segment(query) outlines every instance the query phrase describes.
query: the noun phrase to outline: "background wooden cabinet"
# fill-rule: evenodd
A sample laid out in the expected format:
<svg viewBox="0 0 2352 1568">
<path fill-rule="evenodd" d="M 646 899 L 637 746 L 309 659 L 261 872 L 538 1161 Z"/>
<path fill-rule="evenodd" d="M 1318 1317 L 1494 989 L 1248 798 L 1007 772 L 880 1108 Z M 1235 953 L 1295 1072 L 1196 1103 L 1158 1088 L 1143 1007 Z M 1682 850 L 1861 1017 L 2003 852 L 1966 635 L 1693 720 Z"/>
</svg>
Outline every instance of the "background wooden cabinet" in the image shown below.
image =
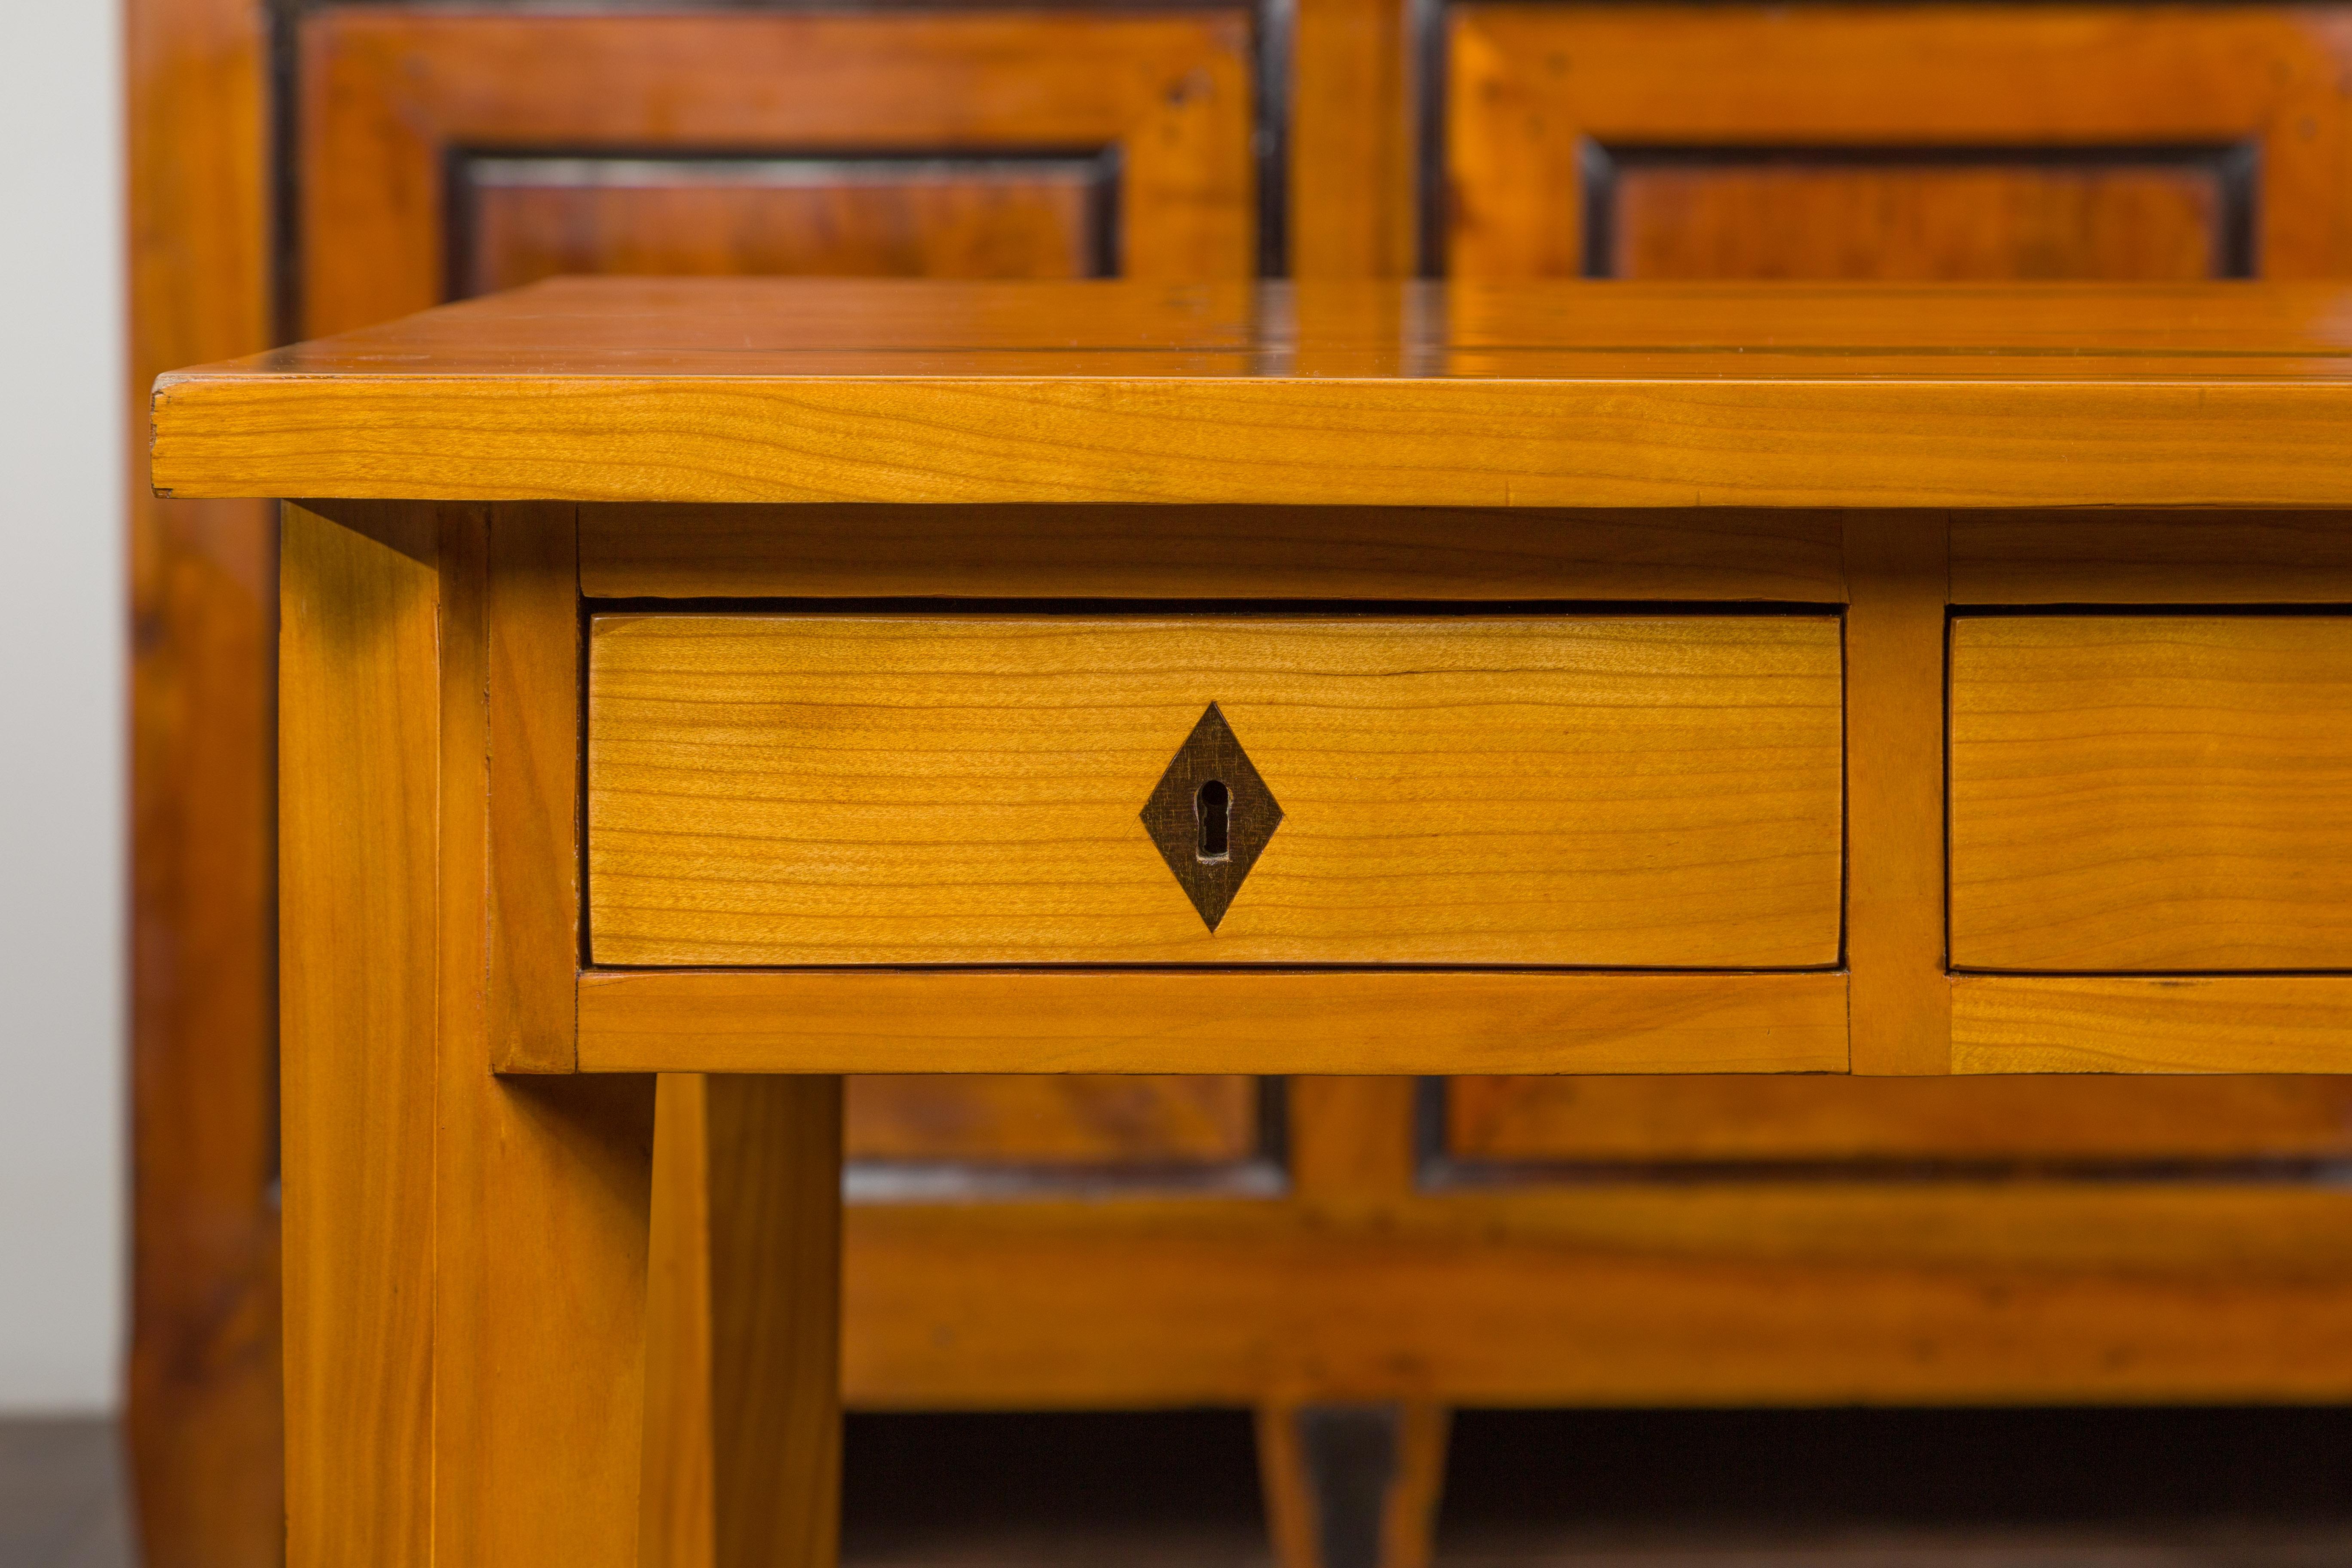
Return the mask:
<svg viewBox="0 0 2352 1568">
<path fill-rule="evenodd" d="M 132 0 L 133 398 L 154 374 L 566 271 L 1206 279 L 1250 276 L 2002 279 L 2352 274 L 2344 59 L 2352 58 L 2352 7 L 1621 5 L 1329 0 L 1245 5 L 594 11 Z M 2346 1080 L 1328 1079 L 866 1079 L 853 1090 L 845 1378 L 852 1404 L 877 1409 L 1257 1405 L 1276 1481 L 1303 1476 L 1296 1405 L 1386 1401 L 1403 1410 L 1389 1555 L 1407 1563 L 1440 1461 L 1443 1405 L 2251 1400 L 2352 1398 L 2352 1107 Z M 151 1563 L 247 1568 L 278 1552 L 269 834 L 272 521 L 261 508 L 141 500 L 134 538 L 136 1304 L 131 1426 Z M 1312 1561 L 1313 1535 L 1277 1484 L 1274 1523 L 1291 1563 Z M 1703 526 L 1662 513 L 1622 522 L 1625 534 Z"/>
<path fill-rule="evenodd" d="M 1259 262 L 1254 19 L 1242 9 L 1142 13 L 1003 11 L 550 16 L 329 8 L 300 25 L 302 334 L 316 336 L 562 272 L 1051 278 L 1112 276 L 1200 279 L 1251 276 Z M 1247 1079 L 1077 1078 L 852 1079 L 846 1132 L 856 1193 L 929 1194 L 1076 1175 L 1265 1184 L 1265 1089 Z"/>
</svg>

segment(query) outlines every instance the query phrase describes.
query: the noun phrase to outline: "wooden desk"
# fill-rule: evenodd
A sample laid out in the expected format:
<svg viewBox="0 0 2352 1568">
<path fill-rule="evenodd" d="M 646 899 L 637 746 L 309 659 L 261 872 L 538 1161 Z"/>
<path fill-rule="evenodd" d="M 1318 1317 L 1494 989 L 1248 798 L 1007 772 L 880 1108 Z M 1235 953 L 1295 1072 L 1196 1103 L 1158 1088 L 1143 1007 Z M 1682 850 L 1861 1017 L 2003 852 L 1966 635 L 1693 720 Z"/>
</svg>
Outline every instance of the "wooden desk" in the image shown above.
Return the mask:
<svg viewBox="0 0 2352 1568">
<path fill-rule="evenodd" d="M 282 799 L 290 1555 L 293 1563 L 625 1564 L 644 1561 L 822 1562 L 832 1551 L 837 1079 L 849 1071 L 1710 1072 L 2342 1071 L 2352 1065 L 2352 292 L 2322 285 L 1977 289 L 813 284 L 559 281 L 159 383 L 154 479 L 173 496 L 287 496 Z M 648 1224 L 656 1073 L 726 1073 L 692 1114 L 731 1118 L 771 1154 L 712 1206 L 712 1469 L 693 1520 L 640 1523 L 640 1481 L 670 1458 L 645 1450 Z"/>
</svg>

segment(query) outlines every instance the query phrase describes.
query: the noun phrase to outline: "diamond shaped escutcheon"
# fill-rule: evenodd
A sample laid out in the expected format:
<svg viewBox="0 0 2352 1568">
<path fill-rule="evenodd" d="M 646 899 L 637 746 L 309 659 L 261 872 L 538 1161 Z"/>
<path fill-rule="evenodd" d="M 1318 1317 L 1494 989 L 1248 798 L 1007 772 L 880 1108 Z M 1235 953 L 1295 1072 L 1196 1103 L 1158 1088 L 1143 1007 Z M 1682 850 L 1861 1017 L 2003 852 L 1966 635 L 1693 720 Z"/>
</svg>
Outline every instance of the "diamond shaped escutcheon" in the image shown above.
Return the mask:
<svg viewBox="0 0 2352 1568">
<path fill-rule="evenodd" d="M 1284 817 L 1282 810 L 1215 703 L 1211 703 L 1178 750 L 1140 814 L 1147 832 L 1207 927 L 1213 933 Z"/>
</svg>

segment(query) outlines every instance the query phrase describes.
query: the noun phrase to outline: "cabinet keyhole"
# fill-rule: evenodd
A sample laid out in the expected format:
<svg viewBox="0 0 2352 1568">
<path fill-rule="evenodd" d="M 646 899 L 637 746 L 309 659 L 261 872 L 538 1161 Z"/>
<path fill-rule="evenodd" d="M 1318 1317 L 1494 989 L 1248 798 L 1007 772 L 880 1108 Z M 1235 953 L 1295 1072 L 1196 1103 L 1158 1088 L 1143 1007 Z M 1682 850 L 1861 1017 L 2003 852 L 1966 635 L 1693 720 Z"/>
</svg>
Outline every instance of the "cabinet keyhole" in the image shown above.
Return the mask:
<svg viewBox="0 0 2352 1568">
<path fill-rule="evenodd" d="M 1223 782 L 1213 779 L 1202 784 L 1197 793 L 1195 805 L 1200 831 L 1198 858 L 1205 863 L 1229 859 L 1230 816 L 1231 798 L 1229 789 Z"/>
</svg>

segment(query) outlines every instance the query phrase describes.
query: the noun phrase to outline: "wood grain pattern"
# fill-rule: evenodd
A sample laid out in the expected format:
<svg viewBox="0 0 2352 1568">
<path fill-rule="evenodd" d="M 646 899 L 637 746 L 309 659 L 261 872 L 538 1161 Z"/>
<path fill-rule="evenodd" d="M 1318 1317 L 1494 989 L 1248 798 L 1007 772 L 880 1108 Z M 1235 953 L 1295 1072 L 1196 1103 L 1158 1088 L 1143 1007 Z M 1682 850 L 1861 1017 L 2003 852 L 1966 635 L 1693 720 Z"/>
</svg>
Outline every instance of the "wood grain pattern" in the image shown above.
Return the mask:
<svg viewBox="0 0 2352 1568">
<path fill-rule="evenodd" d="M 440 792 L 437 542 L 431 508 L 379 509 L 377 538 L 289 507 L 283 534 L 280 868 L 285 1307 L 287 1558 L 295 1568 L 424 1562 L 433 1555 L 434 1194 L 438 913 L 436 802 Z"/>
<path fill-rule="evenodd" d="M 663 1079 L 657 1137 L 654 1285 L 648 1310 L 658 1332 L 649 1363 L 643 1568 L 831 1568 L 838 1537 L 840 1458 L 839 1338 L 842 1086 L 839 1079 L 676 1075 Z"/>
<path fill-rule="evenodd" d="M 488 540 L 480 509 L 382 508 L 336 522 L 295 508 L 287 522 L 283 819 L 289 1563 L 628 1563 L 635 1562 L 651 1095 L 646 1079 L 504 1080 L 488 1073 Z"/>
<path fill-rule="evenodd" d="M 2344 826 L 2352 770 L 2352 619 L 2333 616 L 1963 616 L 1953 624 L 1951 955 L 1959 968 L 2063 971 L 2337 969 L 2352 963 L 2352 830 Z"/>
<path fill-rule="evenodd" d="M 845 1384 L 853 1408 L 1087 1408 L 1250 1404 L 1274 1385 L 1288 1398 L 1582 1405 L 2336 1401 L 2352 1393 L 2352 1198 L 2324 1187 L 2247 1183 L 2085 1184 L 2002 1180 L 1896 1184 L 1835 1181 L 1587 1184 L 1566 1190 L 1453 1191 L 1367 1212 L 1351 1224 L 1270 1205 L 1201 1199 L 852 1207 L 849 1215 Z"/>
<path fill-rule="evenodd" d="M 1335 284 L 1175 290 L 1133 283 L 917 283 L 874 279 L 559 279 L 313 345 L 162 378 L 154 405 L 154 481 L 163 492 L 665 501 L 1160 502 L 1403 506 L 2345 505 L 2352 494 L 2339 399 L 2351 396 L 2337 290 L 2326 285 L 2015 286 L 1935 297 L 1863 287 L 1575 284 L 1404 297 L 1414 286 Z M 1319 291 L 1391 289 L 1400 308 L 1369 338 L 1362 311 L 1307 310 Z M 1327 318 L 1349 334 L 1318 342 L 1289 334 Z"/>
<path fill-rule="evenodd" d="M 1288 1173 L 1292 1195 L 1311 1209 L 1360 1209 L 1411 1194 L 1420 1179 L 1414 1133 L 1416 1082 L 1403 1078 L 1300 1076 L 1288 1081 Z"/>
<path fill-rule="evenodd" d="M 2352 1079 L 2249 1076 L 2203 1080 L 2122 1077 L 1954 1078 L 1458 1078 L 1446 1086 L 1445 1150 L 1451 1158 L 1488 1164 L 1712 1164 L 1866 1163 L 2039 1168 L 2302 1159 L 2341 1159 L 2352 1151 Z"/>
<path fill-rule="evenodd" d="M 267 18 L 244 0 L 133 0 L 122 7 L 127 352 L 124 364 L 128 590 L 129 1331 L 123 1421 L 143 1560 L 156 1568 L 278 1568 L 284 1542 L 278 1215 L 270 1194 L 278 1174 L 273 742 L 277 602 L 277 509 L 256 501 L 172 502 L 149 495 L 144 415 L 154 376 L 181 364 L 255 352 L 269 344 Z"/>
<path fill-rule="evenodd" d="M 2352 528 L 2341 512 L 2132 511 L 2116 515 L 2059 517 L 2049 512 L 1995 510 L 1955 513 L 1950 521 L 1952 599 L 1960 605 L 2120 604 L 2338 604 L 2352 602 Z"/>
<path fill-rule="evenodd" d="M 1952 982 L 1955 1072 L 2186 1073 L 2345 1072 L 2352 1064 L 2352 979 L 2331 976 L 1963 976 Z"/>
<path fill-rule="evenodd" d="M 757 166 L 740 171 L 637 160 L 618 170 L 591 163 L 576 183 L 475 184 L 464 294 L 488 293 L 564 274 L 602 273 L 704 276 L 828 274 L 893 277 L 1080 278 L 1097 271 L 1096 172 L 942 167 L 877 176 L 851 165 L 801 177 L 759 179 Z"/>
<path fill-rule="evenodd" d="M 1840 675 L 1836 622 L 1822 616 L 1293 620 L 608 615 L 591 629 L 588 789 L 592 954 L 602 964 L 1120 962 L 1489 963 L 1692 968 L 1820 966 L 1838 956 Z M 1137 814 L 1212 700 L 1286 814 L 1213 931 L 1164 865 Z"/>
<path fill-rule="evenodd" d="M 574 1061 L 573 980 L 580 962 L 579 725 L 580 618 L 574 507 L 541 503 L 488 508 L 488 644 L 490 970 L 494 1067 L 502 1071 L 570 1072 Z"/>
<path fill-rule="evenodd" d="M 1927 5 L 1888 8 L 1470 4 L 1449 12 L 1446 152 L 1449 267 L 1454 276 L 1491 279 L 1578 276 L 1583 269 L 1588 142 L 1608 148 L 1806 148 L 1900 152 L 1996 148 L 2126 156 L 2129 147 L 2252 147 L 2261 180 L 2253 248 L 2267 277 L 2326 277 L 2352 262 L 2352 215 L 2337 195 L 2347 139 L 2345 21 L 2331 11 L 2269 7 Z M 2135 270 L 2179 249 L 2193 213 L 2145 196 L 2106 215 L 2059 203 L 2053 234 L 2011 226 L 2026 215 L 1970 198 L 1959 252 L 1939 257 L 1932 225 L 1887 226 L 1885 201 L 1856 211 L 1861 195 L 1848 183 L 1807 205 L 1817 229 L 1792 240 L 1738 226 L 1744 214 L 1682 215 L 1696 246 L 1701 216 L 1743 270 L 1775 262 L 1809 270 L 1837 261 L 1839 241 L 1867 248 L 1875 276 L 1916 276 L 1939 262 L 2006 271 L 2033 265 L 2037 242 L 2067 253 L 2063 266 Z M 1922 218 L 1932 196 L 1911 168 L 1901 198 Z"/>
<path fill-rule="evenodd" d="M 1418 270 L 1416 91 L 1406 9 L 1377 0 L 1300 0 L 1294 9 L 1289 99 L 1289 276 L 1301 279 L 1412 277 Z"/>
<path fill-rule="evenodd" d="M 845 1134 L 845 1155 L 852 1160 L 924 1163 L 950 1161 L 1071 1167 L 1214 1165 L 1248 1160 L 1259 1151 L 1258 1095 L 1255 1079 L 1234 1076 L 950 1074 L 854 1079 L 847 1088 Z"/>
<path fill-rule="evenodd" d="M 863 596 L 1197 598 L 1733 600 L 1836 603 L 1843 598 L 1840 514 L 1822 511 L 1463 510 L 1458 511 L 1332 507 L 940 506 L 587 506 L 580 508 L 582 588 L 591 597 Z"/>
<path fill-rule="evenodd" d="M 1948 1072 L 1948 1027 L 1942 904 L 1946 882 L 1943 797 L 1945 624 L 1948 577 L 1946 520 L 1935 512 L 1852 514 L 1846 527 L 1846 568 L 1852 597 L 1846 623 L 1849 843 L 1846 951 L 1853 978 L 1853 1068 L 1865 1075 Z"/>
<path fill-rule="evenodd" d="M 386 1474 L 385 1483 L 431 1496 L 433 1560 L 469 1563 L 634 1565 L 637 1542 L 654 1083 L 648 1079 L 511 1079 L 493 1077 L 490 929 L 494 732 L 485 692 L 495 687 L 493 549 L 486 509 L 451 506 L 436 513 L 439 609 L 435 660 L 404 675 L 438 683 L 439 731 L 423 748 L 438 761 L 437 794 L 395 799 L 389 809 L 422 820 L 439 850 L 428 870 L 438 894 L 437 1037 L 406 1041 L 410 1054 L 431 1054 L 436 1090 L 431 1131 L 431 1451 L 426 1468 Z M 361 1306 L 347 1331 L 364 1338 L 385 1308 Z M 365 1208 L 336 1217 L 354 1229 L 370 1228 Z M 364 1462 L 364 1439 L 347 1434 L 339 1440 Z M 289 794 L 310 787 L 299 772 L 289 773 Z M 365 1165 L 365 1156 L 344 1149 L 331 1158 Z"/>
<path fill-rule="evenodd" d="M 1990 153 L 1950 164 L 1853 162 L 1830 152 L 1771 161 L 1677 157 L 1664 163 L 1626 161 L 1613 184 L 1607 276 L 1629 279 L 1779 278 L 1985 280 L 2009 279 L 2186 279 L 2226 276 L 2232 247 L 2222 169 L 2136 161 L 2122 150 L 2103 162 L 2051 163 Z"/>
<path fill-rule="evenodd" d="M 1310 1073 L 1844 1071 L 1845 980 L 1842 973 L 1679 974 L 1191 971 L 797 971 L 586 973 L 580 983 L 580 1066 L 583 1072 L 1209 1072 Z"/>
<path fill-rule="evenodd" d="M 438 303 L 445 290 L 449 154 L 456 148 L 823 152 L 1115 149 L 1120 161 L 1118 251 L 1126 275 L 1185 280 L 1248 277 L 1255 258 L 1250 26 L 1244 12 L 1084 12 L 587 15 L 466 14 L 327 8 L 301 22 L 305 326 L 313 333 L 342 331 Z"/>
</svg>

